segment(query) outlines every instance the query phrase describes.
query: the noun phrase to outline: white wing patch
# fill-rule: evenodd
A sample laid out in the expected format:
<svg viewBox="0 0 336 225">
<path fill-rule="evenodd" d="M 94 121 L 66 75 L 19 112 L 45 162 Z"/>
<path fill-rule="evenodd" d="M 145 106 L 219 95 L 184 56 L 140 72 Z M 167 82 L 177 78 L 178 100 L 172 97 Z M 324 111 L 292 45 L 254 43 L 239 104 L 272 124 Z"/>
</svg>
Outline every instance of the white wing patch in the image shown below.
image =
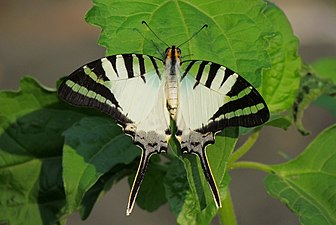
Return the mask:
<svg viewBox="0 0 336 225">
<path fill-rule="evenodd" d="M 144 76 L 146 83 L 139 75 L 133 78 L 127 79 L 122 79 L 115 81 L 110 81 L 106 84 L 110 86 L 111 91 L 114 95 L 119 103 L 123 114 L 136 123 L 142 122 L 147 116 L 154 107 L 158 100 L 161 81 L 155 74 L 147 74 Z"/>
<path fill-rule="evenodd" d="M 191 130 L 195 130 L 202 127 L 202 125 L 206 125 L 215 112 L 224 104 L 229 101 L 229 98 L 223 94 L 217 91 L 208 88 L 201 84 L 197 85 L 193 90 L 193 87 L 195 82 L 195 78 L 188 74 L 181 82 L 180 87 L 180 93 L 179 106 L 177 114 L 177 127 Z M 222 91 L 229 92 L 229 87 Z"/>
</svg>

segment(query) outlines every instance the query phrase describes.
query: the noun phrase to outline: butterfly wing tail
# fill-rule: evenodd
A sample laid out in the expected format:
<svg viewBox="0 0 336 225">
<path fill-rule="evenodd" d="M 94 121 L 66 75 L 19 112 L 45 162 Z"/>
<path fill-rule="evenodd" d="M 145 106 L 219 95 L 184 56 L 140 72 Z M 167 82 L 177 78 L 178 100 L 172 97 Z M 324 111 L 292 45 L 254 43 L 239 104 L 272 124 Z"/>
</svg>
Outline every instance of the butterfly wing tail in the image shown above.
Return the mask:
<svg viewBox="0 0 336 225">
<path fill-rule="evenodd" d="M 129 199 L 127 207 L 126 214 L 128 216 L 130 215 L 133 209 L 135 202 L 137 196 L 141 185 L 144 178 L 145 172 L 149 162 L 150 157 L 152 154 L 145 150 L 143 150 L 137 172 L 134 179 L 132 187 L 130 192 Z"/>
<path fill-rule="evenodd" d="M 202 149 L 202 151 L 198 151 L 197 154 L 200 160 L 200 161 L 203 171 L 205 177 L 212 193 L 215 203 L 217 208 L 221 208 L 221 202 L 219 192 L 210 167 L 209 164 L 206 154 L 205 149 Z"/>
<path fill-rule="evenodd" d="M 203 170 L 204 175 L 212 193 L 217 208 L 221 208 L 221 202 L 219 192 L 209 164 L 206 153 L 206 145 L 214 143 L 214 136 L 210 133 L 202 134 L 198 132 L 193 131 L 185 132 L 181 131 L 182 134 L 176 136 L 178 140 L 180 140 L 182 152 L 188 154 L 192 153 L 198 156 Z M 183 123 L 181 122 L 179 127 L 183 129 Z"/>
</svg>

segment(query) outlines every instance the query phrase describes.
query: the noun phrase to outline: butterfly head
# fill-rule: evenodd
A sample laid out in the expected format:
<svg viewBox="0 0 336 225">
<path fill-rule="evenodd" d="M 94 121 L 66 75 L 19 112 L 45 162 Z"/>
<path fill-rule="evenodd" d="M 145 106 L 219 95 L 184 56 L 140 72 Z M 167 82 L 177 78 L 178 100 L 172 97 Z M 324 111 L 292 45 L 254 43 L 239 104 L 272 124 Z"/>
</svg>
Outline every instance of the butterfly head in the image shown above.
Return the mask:
<svg viewBox="0 0 336 225">
<path fill-rule="evenodd" d="M 168 47 L 165 52 L 165 63 L 168 64 L 166 63 L 171 63 L 173 65 L 177 64 L 175 63 L 180 63 L 180 58 L 181 52 L 180 48 L 177 47 L 173 45 L 172 47 Z"/>
</svg>

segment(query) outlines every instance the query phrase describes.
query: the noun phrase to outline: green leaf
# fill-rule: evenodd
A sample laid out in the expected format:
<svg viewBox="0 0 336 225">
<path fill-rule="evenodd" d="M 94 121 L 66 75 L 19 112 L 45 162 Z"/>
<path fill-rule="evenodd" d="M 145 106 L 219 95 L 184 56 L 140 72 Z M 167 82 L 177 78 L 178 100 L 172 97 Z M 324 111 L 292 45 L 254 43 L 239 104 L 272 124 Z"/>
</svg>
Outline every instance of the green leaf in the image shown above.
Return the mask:
<svg viewBox="0 0 336 225">
<path fill-rule="evenodd" d="M 318 61 L 313 64 L 313 68 L 306 66 L 303 71 L 300 86 L 300 90 L 296 98 L 295 103 L 293 107 L 293 116 L 298 130 L 304 135 L 310 134 L 308 133 L 310 132 L 305 130 L 302 123 L 302 119 L 305 109 L 313 102 L 321 96 L 326 95 L 335 96 L 336 92 L 336 83 L 335 81 L 336 73 L 334 70 L 334 66 L 331 62 L 336 62 L 336 60 L 328 59 L 323 59 Z M 336 101 L 327 101 L 330 102 L 326 106 L 332 110 L 335 110 L 335 106 L 333 103 Z"/>
<path fill-rule="evenodd" d="M 23 224 L 27 225 L 52 224 L 57 222 L 65 213 L 63 209 L 66 204 L 62 178 L 62 148 L 64 139 L 61 134 L 79 118 L 83 115 L 77 112 L 68 112 L 66 106 L 59 102 L 55 92 L 42 87 L 32 78 L 26 77 L 21 80 L 19 92 L 7 91 L 0 91 L 0 98 L 0 194 L 0 221 L 4 221 L 10 224 Z"/>
<path fill-rule="evenodd" d="M 318 77 L 330 80 L 333 84 L 336 84 L 336 58 L 322 58 L 324 59 L 320 59 L 313 63 L 312 66 L 315 72 L 318 76 Z"/>
<path fill-rule="evenodd" d="M 272 166 L 274 173 L 266 177 L 265 183 L 267 191 L 271 196 L 287 204 L 290 209 L 300 216 L 302 225 L 331 225 L 336 224 L 336 155 L 335 147 L 336 145 L 336 124 L 324 131 L 306 148 L 304 152 L 295 159 L 289 162 Z"/>
<path fill-rule="evenodd" d="M 123 178 L 130 173 L 131 168 L 125 167 L 126 166 L 121 164 L 116 166 L 115 166 L 108 172 L 101 176 L 98 180 L 85 194 L 81 202 L 80 214 L 82 219 L 83 220 L 84 220 L 90 215 L 91 211 L 99 197 L 100 197 L 106 192 L 110 189 L 113 184 Z"/>
<path fill-rule="evenodd" d="M 115 166 L 121 164 L 125 165 L 130 163 L 139 155 L 140 149 L 134 145 L 130 137 L 123 134 L 120 127 L 115 124 L 114 121 L 109 118 L 99 117 L 85 117 L 76 124 L 64 132 L 65 142 L 63 156 L 63 174 L 66 197 L 68 205 L 67 211 L 71 212 L 79 208 L 85 194 L 98 180 L 102 176 Z"/>
<path fill-rule="evenodd" d="M 313 103 L 316 105 L 322 107 L 326 109 L 335 117 L 336 117 L 336 98 L 331 96 L 326 95 L 322 95 Z"/>
<path fill-rule="evenodd" d="M 266 125 L 276 127 L 281 128 L 285 130 L 286 130 L 291 126 L 292 120 L 293 119 L 288 116 L 284 116 L 279 114 L 273 114 L 270 119 L 266 124 Z"/>
<path fill-rule="evenodd" d="M 108 0 L 94 0 L 94 7 L 87 13 L 86 21 L 103 29 L 98 43 L 105 46 L 108 54 L 133 53 L 142 53 L 162 57 L 150 40 L 154 40 L 162 53 L 167 46 L 156 38 L 141 22 L 145 20 L 158 35 L 169 45 L 178 45 L 188 39 L 206 23 L 210 26 L 181 47 L 183 54 L 189 58 L 213 61 L 226 66 L 236 71 L 257 87 L 262 83 L 262 93 L 271 111 L 284 111 L 292 105 L 299 83 L 298 70 L 301 66 L 301 61 L 297 55 L 298 43 L 284 14 L 274 5 L 262 0 L 254 0 L 216 1 L 206 2 L 202 0 L 184 1 L 163 1 L 151 0 L 144 2 L 129 0 L 124 1 Z M 263 77 L 261 78 L 262 70 L 268 68 Z"/>
<path fill-rule="evenodd" d="M 301 68 L 301 59 L 298 55 L 298 40 L 294 35 L 290 24 L 286 16 L 281 10 L 271 3 L 268 3 L 266 7 L 263 10 L 263 15 L 269 23 L 267 26 L 273 30 L 264 37 L 269 40 L 269 45 L 267 49 L 271 61 L 272 67 L 264 71 L 262 83 L 262 94 L 271 111 L 274 112 L 282 112 L 291 108 L 295 100 L 295 96 L 298 90 L 300 80 L 299 71 Z"/>
<path fill-rule="evenodd" d="M 327 109 L 335 116 L 336 116 L 336 67 L 336 59 L 334 58 L 324 58 L 314 62 L 312 66 L 315 72 L 319 78 L 324 79 L 328 82 L 329 90 L 324 93 L 324 95 L 320 96 L 314 103 Z"/>
<path fill-rule="evenodd" d="M 176 157 L 175 159 L 171 161 L 169 168 L 164 181 L 165 191 L 168 201 L 170 208 L 170 210 L 175 214 L 176 218 L 182 210 L 185 200 L 187 193 L 190 192 L 189 186 L 187 178 L 187 173 L 184 167 L 183 161 L 179 158 Z"/>
<path fill-rule="evenodd" d="M 197 158 L 192 156 L 187 156 L 183 159 L 175 159 L 172 163 L 165 179 L 165 183 L 166 193 L 171 210 L 177 217 L 178 224 L 198 225 L 209 224 L 217 213 L 218 210 L 215 205 L 211 192 L 205 179 L 201 167 Z M 224 199 L 229 182 L 229 177 L 226 171 L 227 163 L 229 157 L 233 150 L 237 140 L 237 129 L 227 129 L 222 136 L 217 134 L 215 144 L 208 147 L 207 150 L 208 159 L 222 199 Z"/>
</svg>

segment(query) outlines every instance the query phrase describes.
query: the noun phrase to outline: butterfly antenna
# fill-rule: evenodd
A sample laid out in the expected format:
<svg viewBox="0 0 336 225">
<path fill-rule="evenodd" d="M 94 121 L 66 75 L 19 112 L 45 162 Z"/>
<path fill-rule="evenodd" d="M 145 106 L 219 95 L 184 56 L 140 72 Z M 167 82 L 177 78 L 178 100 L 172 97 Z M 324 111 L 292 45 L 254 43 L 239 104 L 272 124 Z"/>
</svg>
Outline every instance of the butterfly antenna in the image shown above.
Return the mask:
<svg viewBox="0 0 336 225">
<path fill-rule="evenodd" d="M 138 29 L 134 28 L 133 31 L 135 31 L 139 33 L 143 38 L 145 40 L 148 42 L 151 42 L 155 47 L 158 53 L 164 58 L 164 55 L 156 43 L 152 40 L 147 39 Z"/>
<path fill-rule="evenodd" d="M 167 43 L 162 40 L 150 27 L 147 23 L 146 21 L 142 21 L 142 25 L 143 24 L 153 33 L 155 37 L 163 43 L 168 47 L 170 47 Z M 154 43 L 153 40 L 152 42 Z"/>
<path fill-rule="evenodd" d="M 184 44 L 188 42 L 192 39 L 205 28 L 209 27 L 207 26 L 209 25 L 205 24 L 196 32 L 188 39 L 176 47 L 178 47 L 178 48 Z"/>
</svg>

